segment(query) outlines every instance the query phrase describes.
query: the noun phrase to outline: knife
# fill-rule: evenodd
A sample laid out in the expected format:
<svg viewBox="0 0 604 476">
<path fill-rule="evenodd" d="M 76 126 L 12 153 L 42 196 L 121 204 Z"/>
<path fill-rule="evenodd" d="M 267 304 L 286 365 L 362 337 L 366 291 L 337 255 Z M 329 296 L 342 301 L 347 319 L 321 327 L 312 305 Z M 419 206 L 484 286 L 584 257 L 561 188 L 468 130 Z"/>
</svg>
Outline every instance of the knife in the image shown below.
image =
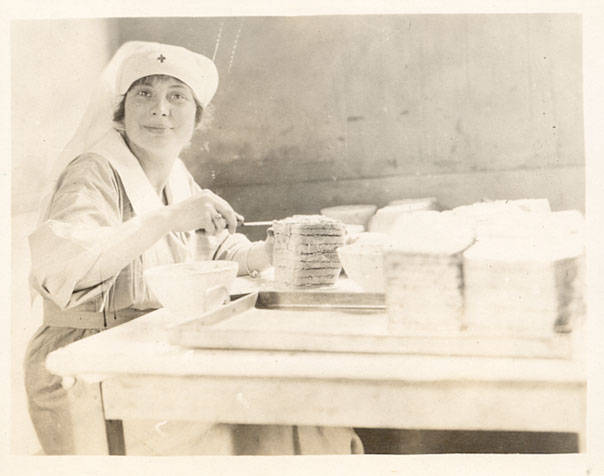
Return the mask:
<svg viewBox="0 0 604 476">
<path fill-rule="evenodd" d="M 237 221 L 237 226 L 248 227 L 254 227 L 269 226 L 273 224 L 273 220 L 267 221 L 261 221 L 247 222 L 238 218 Z M 219 230 L 226 227 L 226 221 L 221 215 L 215 222 L 218 226 Z"/>
<path fill-rule="evenodd" d="M 243 217 L 239 215 L 237 217 L 237 226 L 248 226 L 252 227 L 257 226 L 269 226 L 273 224 L 273 220 L 267 221 L 255 221 L 249 222 L 245 221 Z"/>
<path fill-rule="evenodd" d="M 245 222 L 241 222 L 237 224 L 240 226 L 248 227 L 265 226 L 269 226 L 273 224 L 273 223 L 272 219 L 271 221 L 265 221 Z"/>
</svg>

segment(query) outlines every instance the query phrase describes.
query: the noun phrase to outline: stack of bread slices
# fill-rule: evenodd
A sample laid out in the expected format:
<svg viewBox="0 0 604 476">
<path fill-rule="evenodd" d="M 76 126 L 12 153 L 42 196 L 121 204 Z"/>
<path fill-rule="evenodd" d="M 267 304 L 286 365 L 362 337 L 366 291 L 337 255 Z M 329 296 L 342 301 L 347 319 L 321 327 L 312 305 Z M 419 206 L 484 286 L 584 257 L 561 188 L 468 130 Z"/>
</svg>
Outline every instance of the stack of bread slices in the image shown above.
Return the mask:
<svg viewBox="0 0 604 476">
<path fill-rule="evenodd" d="M 284 287 L 316 287 L 334 285 L 341 271 L 341 265 L 336 249 L 345 244 L 346 225 L 337 220 L 319 215 L 295 215 L 284 219 L 274 221 L 272 227 L 274 235 L 274 243 L 273 258 L 275 270 L 275 284 Z"/>
<path fill-rule="evenodd" d="M 474 232 L 456 218 L 434 211 L 412 213 L 398 219 L 394 228 L 393 245 L 384 249 L 383 260 L 386 302 L 391 332 L 407 331 L 412 329 L 433 331 L 440 329 L 457 329 L 461 328 L 463 309 L 463 253 L 474 241 Z"/>
</svg>

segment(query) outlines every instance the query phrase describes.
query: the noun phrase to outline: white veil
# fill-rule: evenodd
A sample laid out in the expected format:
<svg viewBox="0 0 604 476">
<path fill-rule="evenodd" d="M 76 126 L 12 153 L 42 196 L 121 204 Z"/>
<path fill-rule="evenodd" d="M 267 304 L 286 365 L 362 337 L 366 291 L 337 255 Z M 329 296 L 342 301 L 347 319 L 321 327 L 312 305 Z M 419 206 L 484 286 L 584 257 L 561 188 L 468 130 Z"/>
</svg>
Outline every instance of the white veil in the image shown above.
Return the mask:
<svg viewBox="0 0 604 476">
<path fill-rule="evenodd" d="M 51 198 L 56 189 L 58 180 L 65 167 L 74 159 L 83 153 L 102 138 L 111 128 L 115 127 L 113 120 L 113 113 L 121 98 L 117 84 L 120 70 L 123 61 L 137 51 L 145 49 L 152 45 L 159 45 L 155 43 L 136 41 L 131 41 L 123 44 L 117 51 L 104 69 L 97 84 L 94 89 L 87 108 L 74 134 L 53 164 L 48 179 L 48 188 L 42 200 L 41 208 L 43 216 L 45 214 Z"/>
</svg>

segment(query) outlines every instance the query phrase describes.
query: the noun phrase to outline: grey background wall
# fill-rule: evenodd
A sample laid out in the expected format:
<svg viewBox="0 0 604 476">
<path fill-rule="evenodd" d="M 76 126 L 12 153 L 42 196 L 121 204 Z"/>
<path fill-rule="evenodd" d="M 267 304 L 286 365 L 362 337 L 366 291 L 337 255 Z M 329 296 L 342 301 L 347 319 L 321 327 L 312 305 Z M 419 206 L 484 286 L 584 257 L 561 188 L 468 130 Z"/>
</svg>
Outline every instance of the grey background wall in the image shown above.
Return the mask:
<svg viewBox="0 0 604 476">
<path fill-rule="evenodd" d="M 584 209 L 584 166 L 581 59 L 581 21 L 578 15 L 538 15 L 422 15 L 137 19 L 123 19 L 118 22 L 120 40 L 149 39 L 182 45 L 214 58 L 221 76 L 210 127 L 196 136 L 184 159 L 199 183 L 220 193 L 249 219 L 273 219 L 296 213 L 315 213 L 325 206 L 358 203 L 384 204 L 393 199 L 435 195 L 445 209 L 483 199 L 547 197 L 554 209 Z"/>
</svg>

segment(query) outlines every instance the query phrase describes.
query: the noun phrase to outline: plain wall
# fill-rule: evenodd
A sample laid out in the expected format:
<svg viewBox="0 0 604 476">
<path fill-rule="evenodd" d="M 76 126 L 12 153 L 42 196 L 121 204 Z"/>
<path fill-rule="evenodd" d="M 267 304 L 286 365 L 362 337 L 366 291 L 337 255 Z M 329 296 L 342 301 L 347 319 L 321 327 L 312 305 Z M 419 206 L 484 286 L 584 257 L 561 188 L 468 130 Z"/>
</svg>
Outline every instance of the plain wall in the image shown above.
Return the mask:
<svg viewBox="0 0 604 476">
<path fill-rule="evenodd" d="M 182 45 L 215 59 L 221 79 L 214 101 L 213 124 L 196 136 L 184 159 L 199 183 L 221 194 L 248 219 L 274 219 L 297 213 L 318 213 L 321 207 L 357 203 L 372 203 L 381 206 L 394 199 L 435 195 L 444 209 L 484 199 L 548 198 L 553 209 L 584 209 L 584 166 L 580 15 L 532 15 L 423 15 L 136 19 L 121 19 L 119 26 L 122 40 L 149 39 Z"/>
<path fill-rule="evenodd" d="M 50 21 L 13 21 L 11 25 L 11 76 L 12 140 L 11 171 L 12 175 L 11 268 L 11 449 L 11 454 L 32 454 L 39 450 L 39 445 L 27 412 L 22 367 L 23 358 L 27 342 L 42 320 L 40 299 L 32 303 L 27 280 L 30 264 L 27 236 L 33 231 L 37 218 L 39 202 L 52 162 L 71 137 L 77 126 L 90 97 L 91 86 L 117 46 L 117 36 L 114 23 L 107 20 L 82 20 L 72 21 L 54 20 Z"/>
</svg>

